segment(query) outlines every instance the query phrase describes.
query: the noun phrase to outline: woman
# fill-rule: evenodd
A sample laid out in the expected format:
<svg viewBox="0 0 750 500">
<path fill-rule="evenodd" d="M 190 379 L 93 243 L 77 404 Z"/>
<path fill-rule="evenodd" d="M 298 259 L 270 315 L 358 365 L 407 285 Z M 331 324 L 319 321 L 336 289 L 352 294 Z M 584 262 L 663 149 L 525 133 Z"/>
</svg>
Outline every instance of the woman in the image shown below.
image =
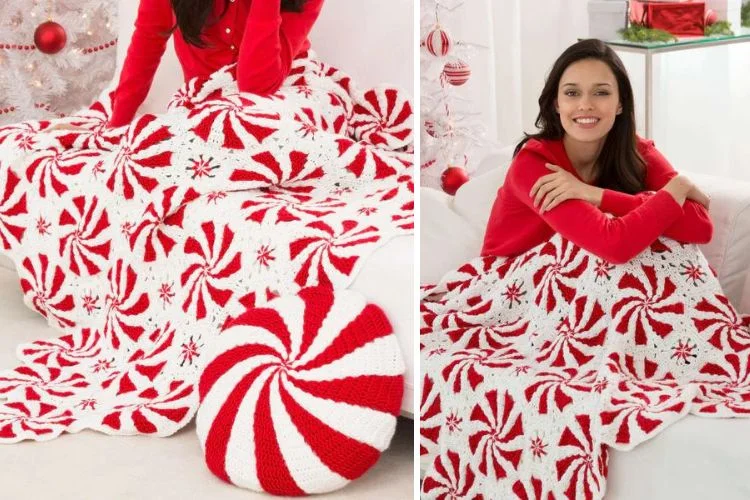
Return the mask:
<svg viewBox="0 0 750 500">
<path fill-rule="evenodd" d="M 513 256 L 529 250 L 557 233 L 579 246 L 612 263 L 628 262 L 662 235 L 687 243 L 707 243 L 712 237 L 712 225 L 707 212 L 708 198 L 684 176 L 679 175 L 651 143 L 636 136 L 632 89 L 622 62 L 611 48 L 599 40 L 584 40 L 569 47 L 555 63 L 539 99 L 540 112 L 536 121 L 539 132 L 525 137 L 518 146 L 504 186 L 500 189 L 488 222 L 482 252 L 483 256 Z M 605 212 L 618 217 L 606 217 Z"/>
<path fill-rule="evenodd" d="M 749 396 L 732 392 L 738 381 L 730 363 L 745 358 L 750 341 L 750 318 L 743 319 L 731 305 L 697 246 L 679 243 L 706 243 L 713 237 L 707 197 L 686 178 L 677 174 L 651 143 L 635 136 L 633 93 L 621 61 L 610 48 L 599 40 L 586 40 L 569 47 L 555 63 L 539 100 L 538 133 L 526 137 L 520 144 L 490 215 L 481 256 L 446 274 L 437 285 L 422 287 L 420 347 L 423 377 L 421 451 L 426 471 L 421 498 L 437 499 L 452 494 L 467 498 L 604 498 L 609 449 L 630 450 L 689 413 L 719 417 L 716 401 Z M 726 415 L 741 416 L 733 408 Z"/>
<path fill-rule="evenodd" d="M 236 76 L 239 89 L 244 92 L 267 94 L 276 92 L 289 72 L 292 60 L 311 46 L 307 37 L 322 8 L 323 0 L 141 0 L 134 32 L 113 101 L 113 113 L 108 125 L 116 128 L 130 123 L 140 105 L 147 96 L 169 36 L 174 33 L 175 49 L 183 69 L 185 81 L 198 77 L 206 77 L 222 67 L 237 62 Z"/>
</svg>

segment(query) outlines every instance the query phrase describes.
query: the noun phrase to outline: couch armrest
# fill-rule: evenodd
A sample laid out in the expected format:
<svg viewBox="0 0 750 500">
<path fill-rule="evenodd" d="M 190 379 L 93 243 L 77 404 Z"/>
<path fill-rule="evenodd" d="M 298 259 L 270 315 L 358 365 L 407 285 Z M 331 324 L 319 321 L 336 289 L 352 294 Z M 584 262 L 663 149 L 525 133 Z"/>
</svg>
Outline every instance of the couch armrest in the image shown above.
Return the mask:
<svg viewBox="0 0 750 500">
<path fill-rule="evenodd" d="M 453 209 L 459 214 L 476 230 L 483 234 L 486 227 L 492 205 L 497 195 L 498 190 L 504 181 L 507 170 L 507 165 L 501 165 L 496 168 L 472 179 L 459 188 L 453 200 Z"/>
<path fill-rule="evenodd" d="M 419 224 L 420 250 L 420 284 L 435 284 L 447 272 L 477 256 L 481 249 L 481 239 L 484 234 L 468 224 L 466 219 L 454 210 L 454 199 L 443 192 L 424 186 L 420 188 L 420 220 Z"/>
<path fill-rule="evenodd" d="M 746 284 L 750 278 L 750 183 L 726 178 L 700 174 L 688 173 L 689 178 L 711 197 L 709 213 L 714 225 L 714 234 L 711 242 L 700 246 L 708 261 L 717 273 L 725 293 L 733 304 L 745 313 L 750 314 L 750 297 L 742 297 L 750 292 L 750 284 Z"/>
</svg>

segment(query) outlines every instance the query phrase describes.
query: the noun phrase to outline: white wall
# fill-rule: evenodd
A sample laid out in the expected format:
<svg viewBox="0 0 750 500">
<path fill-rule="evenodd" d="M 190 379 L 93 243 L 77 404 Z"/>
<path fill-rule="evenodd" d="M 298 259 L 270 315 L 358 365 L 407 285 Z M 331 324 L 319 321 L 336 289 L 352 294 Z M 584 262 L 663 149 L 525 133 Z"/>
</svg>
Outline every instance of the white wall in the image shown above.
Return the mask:
<svg viewBox="0 0 750 500">
<path fill-rule="evenodd" d="M 545 79 L 555 60 L 568 46 L 588 36 L 588 13 L 586 0 L 493 0 L 491 4 L 490 22 L 493 26 L 494 48 L 492 52 L 492 62 L 494 69 L 497 141 L 502 145 L 506 146 L 517 141 L 524 130 L 530 132 L 534 130 L 534 121 L 538 112 L 537 104 Z M 466 17 L 476 14 L 466 8 Z M 480 28 L 484 22 L 481 18 L 477 18 Z"/>
<path fill-rule="evenodd" d="M 368 87 L 386 83 L 399 86 L 412 95 L 414 91 L 414 0 L 380 0 L 373 2 L 366 0 L 326 0 L 323 11 L 310 36 L 313 48 L 322 60 L 350 74 L 361 87 Z M 172 93 L 183 84 L 182 71 L 170 41 L 154 80 L 154 84 L 140 112 L 162 112 Z M 116 78 L 118 78 L 131 36 L 139 2 L 135 0 L 119 0 L 119 35 Z"/>
<path fill-rule="evenodd" d="M 414 87 L 414 59 L 413 55 L 414 39 L 414 0 L 326 0 L 323 10 L 310 35 L 311 44 L 322 60 L 339 68 L 349 74 L 360 84 L 369 86 L 386 83 L 397 85 L 412 94 Z"/>
</svg>

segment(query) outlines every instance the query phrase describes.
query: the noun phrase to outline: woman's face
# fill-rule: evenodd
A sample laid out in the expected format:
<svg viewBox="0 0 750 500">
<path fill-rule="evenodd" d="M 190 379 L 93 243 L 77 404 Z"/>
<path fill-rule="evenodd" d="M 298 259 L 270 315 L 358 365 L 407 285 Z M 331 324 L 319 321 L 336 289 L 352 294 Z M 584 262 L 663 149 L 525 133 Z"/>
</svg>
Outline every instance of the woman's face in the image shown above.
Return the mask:
<svg viewBox="0 0 750 500">
<path fill-rule="evenodd" d="M 556 110 L 560 116 L 562 125 L 566 133 L 576 140 L 583 142 L 596 142 L 604 139 L 613 126 L 616 116 L 622 112 L 616 78 L 614 74 L 606 63 L 593 59 L 584 59 L 572 64 L 564 71 L 559 84 L 556 102 Z"/>
</svg>

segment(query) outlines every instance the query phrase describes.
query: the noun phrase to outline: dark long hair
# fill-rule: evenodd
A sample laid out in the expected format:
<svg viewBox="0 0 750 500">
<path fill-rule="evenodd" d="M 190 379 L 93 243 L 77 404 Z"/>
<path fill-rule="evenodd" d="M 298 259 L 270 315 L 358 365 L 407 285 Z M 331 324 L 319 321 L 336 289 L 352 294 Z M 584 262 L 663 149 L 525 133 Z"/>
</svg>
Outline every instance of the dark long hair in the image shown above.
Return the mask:
<svg viewBox="0 0 750 500">
<path fill-rule="evenodd" d="M 229 4 L 229 0 L 223 0 L 224 7 L 221 14 L 216 18 L 212 18 L 211 14 L 213 10 L 214 3 L 221 0 L 171 0 L 171 4 L 176 16 L 176 24 L 172 27 L 171 32 L 178 28 L 187 43 L 202 48 L 206 47 L 206 43 L 202 40 L 201 35 L 203 28 L 207 25 L 215 24 L 227 11 Z M 281 12 L 301 12 L 307 0 L 281 0 Z M 258 1 L 269 1 L 267 0 L 255 0 Z"/>
<path fill-rule="evenodd" d="M 598 39 L 589 39 L 578 42 L 566 49 L 554 64 L 539 98 L 539 112 L 535 124 L 539 132 L 534 134 L 526 134 L 516 147 L 514 155 L 518 153 L 526 142 L 531 139 L 561 140 L 564 136 L 565 132 L 555 106 L 560 80 L 565 70 L 572 64 L 581 60 L 590 59 L 601 61 L 607 64 L 616 77 L 622 111 L 615 119 L 612 129 L 608 133 L 603 147 L 596 163 L 595 182 L 597 186 L 632 194 L 643 191 L 645 187 L 645 162 L 638 151 L 635 127 L 635 117 L 633 91 L 625 68 L 620 58 L 608 45 Z"/>
</svg>

